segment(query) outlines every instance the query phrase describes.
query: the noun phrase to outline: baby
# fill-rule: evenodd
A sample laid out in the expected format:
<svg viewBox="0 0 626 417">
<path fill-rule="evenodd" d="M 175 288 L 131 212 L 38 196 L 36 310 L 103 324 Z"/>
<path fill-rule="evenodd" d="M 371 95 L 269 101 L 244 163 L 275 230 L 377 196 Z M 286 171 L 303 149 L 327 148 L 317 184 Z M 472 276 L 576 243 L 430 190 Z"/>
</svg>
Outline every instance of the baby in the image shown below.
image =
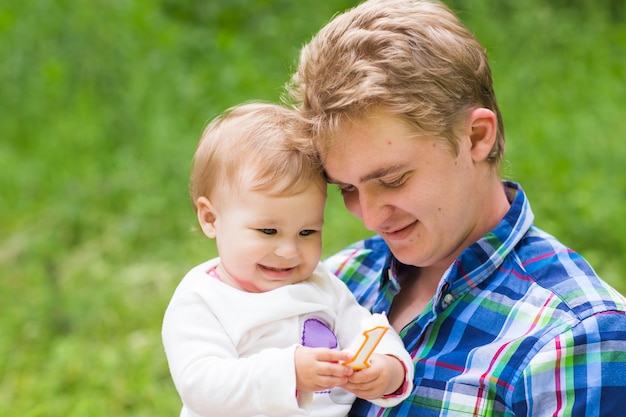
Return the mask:
<svg viewBox="0 0 626 417">
<path fill-rule="evenodd" d="M 163 326 L 163 342 L 173 380 L 183 402 L 182 416 L 286 416 L 305 415 L 330 417 L 346 416 L 356 395 L 385 407 L 398 405 L 412 390 L 413 364 L 400 339 L 391 327 L 385 332 L 364 369 L 349 365 L 357 348 L 349 344 L 362 339 L 362 323 L 373 316 L 357 302 L 344 284 L 321 265 L 321 235 L 326 194 L 326 182 L 309 139 L 299 134 L 297 117 L 290 109 L 267 103 L 249 103 L 232 108 L 211 122 L 203 133 L 194 158 L 191 180 L 191 196 L 202 231 L 208 238 L 215 239 L 219 256 L 193 268 L 178 286 L 165 314 Z"/>
</svg>

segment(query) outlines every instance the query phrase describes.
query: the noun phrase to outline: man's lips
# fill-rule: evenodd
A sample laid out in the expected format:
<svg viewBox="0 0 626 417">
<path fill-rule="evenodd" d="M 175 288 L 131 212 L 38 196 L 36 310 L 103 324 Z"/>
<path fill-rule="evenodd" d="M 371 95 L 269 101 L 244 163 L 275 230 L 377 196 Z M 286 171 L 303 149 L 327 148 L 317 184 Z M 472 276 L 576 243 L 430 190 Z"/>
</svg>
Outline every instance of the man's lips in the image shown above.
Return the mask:
<svg viewBox="0 0 626 417">
<path fill-rule="evenodd" d="M 382 236 L 391 240 L 401 240 L 407 237 L 412 231 L 415 226 L 419 221 L 414 221 L 414 222 L 402 227 L 393 229 L 386 231 L 381 231 L 380 233 Z"/>
</svg>

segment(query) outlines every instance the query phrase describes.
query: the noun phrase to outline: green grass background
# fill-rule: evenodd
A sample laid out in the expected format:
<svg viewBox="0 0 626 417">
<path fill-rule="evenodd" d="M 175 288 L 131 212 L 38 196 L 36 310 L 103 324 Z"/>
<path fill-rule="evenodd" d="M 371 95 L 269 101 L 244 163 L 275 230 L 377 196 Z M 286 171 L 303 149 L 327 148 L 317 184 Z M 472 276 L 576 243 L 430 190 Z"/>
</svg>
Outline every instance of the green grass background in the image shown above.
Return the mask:
<svg viewBox="0 0 626 417">
<path fill-rule="evenodd" d="M 316 1 L 266 0 L 259 1 L 121 0 L 82 2 L 66 0 L 2 1 L 0 13 L 0 416 L 178 416 L 179 401 L 171 382 L 160 342 L 161 316 L 177 283 L 190 267 L 215 254 L 212 243 L 192 230 L 196 221 L 187 197 L 187 181 L 191 155 L 205 123 L 225 108 L 251 98 L 277 101 L 297 59 L 299 49 L 333 14 L 357 3 L 349 0 Z M 586 256 L 604 278 L 625 292 L 626 242 L 626 15 L 622 1 L 458 0 L 448 2 L 479 37 L 490 54 L 497 89 L 506 125 L 508 148 L 503 175 L 521 182 L 532 201 L 537 224 Z M 367 234 L 344 210 L 337 192 L 330 192 L 324 250 L 326 255 Z"/>
</svg>

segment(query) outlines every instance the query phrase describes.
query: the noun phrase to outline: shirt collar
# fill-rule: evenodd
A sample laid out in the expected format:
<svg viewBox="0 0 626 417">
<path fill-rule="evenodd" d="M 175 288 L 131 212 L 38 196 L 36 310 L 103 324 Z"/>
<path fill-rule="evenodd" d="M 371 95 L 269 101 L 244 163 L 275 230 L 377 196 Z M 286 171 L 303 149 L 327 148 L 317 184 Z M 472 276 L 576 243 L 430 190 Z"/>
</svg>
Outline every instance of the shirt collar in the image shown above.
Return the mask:
<svg viewBox="0 0 626 417">
<path fill-rule="evenodd" d="M 446 308 L 464 294 L 484 281 L 500 266 L 506 257 L 523 237 L 532 225 L 534 217 L 526 196 L 519 184 L 508 181 L 503 181 L 503 187 L 511 205 L 505 216 L 495 228 L 480 239 L 465 249 L 444 274 L 440 282 L 433 304 L 433 308 L 438 310 Z M 397 272 L 401 264 L 389 252 L 381 279 L 381 288 L 385 288 L 387 293 L 386 300 L 379 308 L 384 309 L 390 305 L 391 299 L 399 290 L 399 285 L 397 279 Z"/>
</svg>

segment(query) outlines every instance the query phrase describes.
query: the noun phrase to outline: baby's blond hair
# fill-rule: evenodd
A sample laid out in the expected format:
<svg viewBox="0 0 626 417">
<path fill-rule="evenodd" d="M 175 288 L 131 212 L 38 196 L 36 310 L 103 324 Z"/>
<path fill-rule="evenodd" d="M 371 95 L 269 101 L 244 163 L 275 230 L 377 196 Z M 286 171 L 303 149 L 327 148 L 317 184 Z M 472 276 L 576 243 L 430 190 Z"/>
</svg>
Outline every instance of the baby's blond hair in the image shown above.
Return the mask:
<svg viewBox="0 0 626 417">
<path fill-rule="evenodd" d="M 203 196 L 210 198 L 217 187 L 231 187 L 234 193 L 239 190 L 243 179 L 249 180 L 252 174 L 252 189 L 277 194 L 296 194 L 312 182 L 317 183 L 325 191 L 325 182 L 316 153 L 309 138 L 302 135 L 295 112 L 280 105 L 262 102 L 251 102 L 230 108 L 210 122 L 203 133 L 194 156 L 190 184 L 191 199 L 195 209 L 198 198 Z"/>
</svg>

